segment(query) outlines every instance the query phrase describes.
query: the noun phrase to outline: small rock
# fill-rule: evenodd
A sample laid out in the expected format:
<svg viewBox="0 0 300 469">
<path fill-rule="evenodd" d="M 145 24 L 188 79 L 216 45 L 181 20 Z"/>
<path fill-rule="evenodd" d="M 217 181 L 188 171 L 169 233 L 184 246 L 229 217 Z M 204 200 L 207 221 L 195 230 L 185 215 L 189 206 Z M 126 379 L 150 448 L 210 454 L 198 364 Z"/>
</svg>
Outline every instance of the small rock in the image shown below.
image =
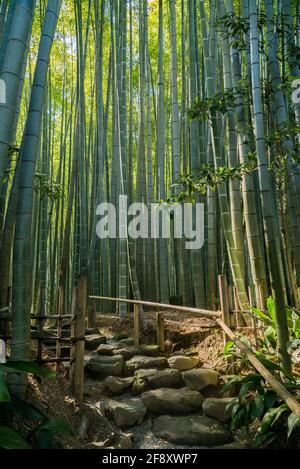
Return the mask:
<svg viewBox="0 0 300 469">
<path fill-rule="evenodd" d="M 186 386 L 190 387 L 192 389 L 199 391 L 208 386 L 217 386 L 219 379 L 219 375 L 216 371 L 208 369 L 193 369 L 195 370 L 190 370 L 183 373 L 183 380 Z"/>
<path fill-rule="evenodd" d="M 115 348 L 111 345 L 107 344 L 101 344 L 97 349 L 97 353 L 100 355 L 108 356 L 112 356 L 114 353 Z"/>
<path fill-rule="evenodd" d="M 91 358 L 87 363 L 85 367 L 87 371 L 91 372 L 94 375 L 107 375 L 118 376 L 122 374 L 123 367 L 124 361 L 122 355 L 118 355 L 114 356 L 96 356 Z"/>
<path fill-rule="evenodd" d="M 190 357 L 182 355 L 177 355 L 170 357 L 168 360 L 169 366 L 178 370 L 181 371 L 189 370 L 196 367 L 200 362 L 200 360 L 196 357 Z"/>
<path fill-rule="evenodd" d="M 175 389 L 169 388 L 162 388 L 143 393 L 141 397 L 144 404 L 150 411 L 156 414 L 181 414 L 190 412 L 200 410 L 202 406 L 203 399 L 200 393 L 193 391 L 188 388 Z"/>
<path fill-rule="evenodd" d="M 132 388 L 132 394 L 135 396 L 139 395 L 148 390 L 147 382 L 144 379 L 140 378 L 136 378 L 134 381 Z"/>
<path fill-rule="evenodd" d="M 210 398 L 206 399 L 203 403 L 203 414 L 209 417 L 214 418 L 221 422 L 225 422 L 229 420 L 231 416 L 231 411 L 227 410 L 228 405 L 235 399 L 226 397 L 224 398 Z"/>
<path fill-rule="evenodd" d="M 131 449 L 132 447 L 132 440 L 129 435 L 122 433 L 117 433 L 113 432 L 105 441 L 101 442 L 94 441 L 85 446 L 85 448 L 94 449 Z"/>
<path fill-rule="evenodd" d="M 142 355 L 152 357 L 158 357 L 160 354 L 161 353 L 158 345 L 141 345 L 139 348 L 139 353 Z"/>
<path fill-rule="evenodd" d="M 134 346 L 134 339 L 132 338 L 126 338 L 119 341 L 121 348 L 127 346 Z"/>
<path fill-rule="evenodd" d="M 136 370 L 141 369 L 156 368 L 160 368 L 167 367 L 168 365 L 167 359 L 164 357 L 152 357 L 140 356 L 136 356 L 125 362 L 125 372 L 130 375 L 134 373 Z"/>
<path fill-rule="evenodd" d="M 134 375 L 136 379 L 133 386 L 133 393 L 134 389 L 138 395 L 140 389 L 142 393 L 143 392 L 148 389 L 156 389 L 164 387 L 169 388 L 177 387 L 181 384 L 182 380 L 181 373 L 177 370 L 173 369 L 169 369 L 161 370 L 153 369 L 145 370 L 141 369 L 136 371 Z"/>
<path fill-rule="evenodd" d="M 119 441 L 118 440 L 115 444 L 114 442 L 114 449 L 132 449 L 132 440 L 126 435 L 121 435 Z"/>
<path fill-rule="evenodd" d="M 106 342 L 106 337 L 98 334 L 92 334 L 85 337 L 85 346 L 87 350 L 95 350 L 99 345 L 107 343 Z"/>
<path fill-rule="evenodd" d="M 147 410 L 140 398 L 134 398 L 126 401 L 111 401 L 106 404 L 106 409 L 109 414 L 111 414 L 116 424 L 120 428 L 128 428 L 132 426 L 141 424 L 147 412 Z"/>
<path fill-rule="evenodd" d="M 125 361 L 130 359 L 139 353 L 139 348 L 134 346 L 124 346 L 126 347 L 116 349 L 114 350 L 114 354 L 122 355 Z"/>
<path fill-rule="evenodd" d="M 112 395 L 119 395 L 132 386 L 134 379 L 130 377 L 128 378 L 121 378 L 114 376 L 110 376 L 105 379 L 104 384 L 105 386 L 109 391 Z"/>
<path fill-rule="evenodd" d="M 197 445 L 205 447 L 223 445 L 232 441 L 232 438 L 227 428 L 223 427 L 219 422 L 206 416 L 193 415 L 191 416 L 180 417 L 162 416 L 156 419 L 153 424 L 153 431 L 157 436 L 175 444 L 190 445 Z"/>
</svg>

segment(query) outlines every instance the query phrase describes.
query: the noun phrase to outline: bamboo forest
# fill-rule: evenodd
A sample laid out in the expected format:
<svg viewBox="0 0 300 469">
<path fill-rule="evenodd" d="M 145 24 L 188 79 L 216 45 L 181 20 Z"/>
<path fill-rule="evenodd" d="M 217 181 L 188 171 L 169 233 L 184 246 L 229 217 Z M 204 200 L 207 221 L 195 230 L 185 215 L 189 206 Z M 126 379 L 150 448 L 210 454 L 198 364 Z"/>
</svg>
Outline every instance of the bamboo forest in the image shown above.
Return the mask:
<svg viewBox="0 0 300 469">
<path fill-rule="evenodd" d="M 101 449 L 102 463 L 138 466 L 137 450 L 148 450 L 141 461 L 160 464 L 171 463 L 196 464 L 200 449 L 300 449 L 300 0 L 0 0 L 0 449 Z"/>
</svg>

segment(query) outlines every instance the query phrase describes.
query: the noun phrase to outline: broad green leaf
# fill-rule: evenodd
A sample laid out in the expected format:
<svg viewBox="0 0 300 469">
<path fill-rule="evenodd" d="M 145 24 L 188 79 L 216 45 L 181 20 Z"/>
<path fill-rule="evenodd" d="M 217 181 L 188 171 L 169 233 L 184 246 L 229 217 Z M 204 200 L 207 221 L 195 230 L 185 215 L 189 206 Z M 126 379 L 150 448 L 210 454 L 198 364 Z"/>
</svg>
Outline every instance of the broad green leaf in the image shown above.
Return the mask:
<svg viewBox="0 0 300 469">
<path fill-rule="evenodd" d="M 234 346 L 235 348 L 235 343 L 232 341 L 228 341 L 225 346 L 224 349 L 224 353 L 228 353 Z"/>
<path fill-rule="evenodd" d="M 264 416 L 258 431 L 260 433 L 267 433 L 269 430 L 276 422 L 280 417 L 287 409 L 288 408 L 286 404 L 285 404 L 278 407 L 269 409 L 267 413 Z"/>
<path fill-rule="evenodd" d="M 244 383 L 251 382 L 256 383 L 260 383 L 262 380 L 262 376 L 258 373 L 251 373 L 243 377 L 242 382 Z"/>
<path fill-rule="evenodd" d="M 276 318 L 275 308 L 274 299 L 272 297 L 269 297 L 267 301 L 267 307 L 269 314 L 271 317 L 274 323 L 275 325 L 277 321 Z"/>
<path fill-rule="evenodd" d="M 29 449 L 31 448 L 29 444 L 25 441 L 21 435 L 15 431 L 7 427 L 1 426 L 0 429 L 0 447 L 6 449 Z"/>
<path fill-rule="evenodd" d="M 20 361 L 10 361 L 4 364 L 0 364 L 0 371 L 2 370 L 8 372 L 12 372 L 16 373 L 21 372 L 25 372 L 30 373 L 36 376 L 47 378 L 55 377 L 55 373 L 43 368 L 36 364 L 32 362 Z"/>
<path fill-rule="evenodd" d="M 223 385 L 223 391 L 224 393 L 232 389 L 232 387 L 233 387 L 239 383 L 243 380 L 243 377 L 241 376 L 238 376 L 231 378 L 230 381 L 229 381 Z"/>
<path fill-rule="evenodd" d="M 267 390 L 265 396 L 265 408 L 267 412 L 271 407 L 273 407 L 277 399 L 277 394 L 275 391 L 271 390 Z"/>
<path fill-rule="evenodd" d="M 252 346 L 250 341 L 245 337 L 240 337 L 240 341 L 244 343 L 250 351 L 252 348 Z"/>
<path fill-rule="evenodd" d="M 283 372 L 282 368 L 276 363 L 275 363 L 268 359 L 264 357 L 260 354 L 256 354 L 256 356 L 259 360 L 268 370 L 273 371 L 277 370 L 278 371 Z"/>
<path fill-rule="evenodd" d="M 34 438 L 34 448 L 37 449 L 52 449 L 53 440 L 55 436 L 53 432 L 44 430 L 46 431 L 40 430 L 42 431 L 37 432 Z"/>
<path fill-rule="evenodd" d="M 262 415 L 264 411 L 265 407 L 265 395 L 261 394 L 257 394 L 257 395 L 252 403 L 250 415 L 252 421 L 253 421 L 257 418 L 260 418 Z"/>
<path fill-rule="evenodd" d="M 30 419 L 34 421 L 38 421 L 45 420 L 46 416 L 36 407 L 32 404 L 30 404 L 22 400 L 15 396 L 12 396 L 12 402 L 13 410 L 24 417 Z"/>
<path fill-rule="evenodd" d="M 258 448 L 262 446 L 263 445 L 266 447 L 270 445 L 277 437 L 277 435 L 273 432 L 269 432 L 265 433 L 257 433 L 255 437 L 254 442 L 253 444 L 254 448 Z"/>
<path fill-rule="evenodd" d="M 266 325 L 269 326 L 274 326 L 274 324 L 271 318 L 257 308 L 252 307 L 251 309 L 252 313 Z"/>
<path fill-rule="evenodd" d="M 298 416 L 293 412 L 293 414 L 292 412 L 288 418 L 288 431 L 287 438 L 289 439 L 291 435 L 292 434 L 296 427 L 300 425 L 300 420 Z"/>
<path fill-rule="evenodd" d="M 50 431 L 56 434 L 68 436 L 72 434 L 73 433 L 71 428 L 69 424 L 63 420 L 51 419 L 47 421 L 38 426 L 38 430 L 49 431 Z"/>
<path fill-rule="evenodd" d="M 239 405 L 233 409 L 233 411 L 231 421 L 231 426 L 230 424 L 231 431 L 245 424 L 246 408 L 244 405 Z"/>
</svg>

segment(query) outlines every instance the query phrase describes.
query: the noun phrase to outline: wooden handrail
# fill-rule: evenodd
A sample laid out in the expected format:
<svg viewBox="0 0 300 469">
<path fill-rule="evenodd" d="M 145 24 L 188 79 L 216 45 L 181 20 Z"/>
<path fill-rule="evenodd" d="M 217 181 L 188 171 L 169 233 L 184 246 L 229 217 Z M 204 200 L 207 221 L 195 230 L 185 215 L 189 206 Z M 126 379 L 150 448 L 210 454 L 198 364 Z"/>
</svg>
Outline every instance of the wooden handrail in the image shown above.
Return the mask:
<svg viewBox="0 0 300 469">
<path fill-rule="evenodd" d="M 222 312 L 218 311 L 205 310 L 196 308 L 165 304 L 139 300 L 132 300 L 120 298 L 116 298 L 100 296 L 90 296 L 89 299 L 99 300 L 103 300 L 110 301 L 118 303 L 124 303 L 140 305 L 148 306 L 161 309 L 167 309 L 179 311 L 201 315 L 201 316 L 211 318 L 218 318 L 222 317 Z"/>
</svg>

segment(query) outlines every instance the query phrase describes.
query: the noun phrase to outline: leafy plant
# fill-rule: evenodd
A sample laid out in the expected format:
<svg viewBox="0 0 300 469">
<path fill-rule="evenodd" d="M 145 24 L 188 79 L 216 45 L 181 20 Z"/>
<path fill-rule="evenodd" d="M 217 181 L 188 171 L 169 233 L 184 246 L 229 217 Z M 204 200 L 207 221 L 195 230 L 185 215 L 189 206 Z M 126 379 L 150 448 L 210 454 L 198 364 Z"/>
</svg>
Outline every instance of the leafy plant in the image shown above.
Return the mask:
<svg viewBox="0 0 300 469">
<path fill-rule="evenodd" d="M 286 439 L 286 443 L 288 442 L 296 428 L 300 426 L 300 420 L 277 394 L 274 390 L 270 389 L 260 374 L 255 372 L 251 372 L 232 376 L 228 376 L 229 380 L 223 387 L 223 392 L 227 392 L 233 389 L 238 390 L 238 397 L 234 399 L 228 404 L 227 409 L 231 416 L 230 427 L 232 431 L 241 427 L 245 427 L 249 435 L 251 424 L 257 423 L 255 433 L 253 439 L 253 447 L 267 447 L 277 439 L 282 437 L 285 431 Z M 255 352 L 257 357 L 270 372 L 278 375 L 284 372 L 279 365 L 263 356 L 259 352 Z M 223 355 L 232 356 L 238 359 L 239 355 L 236 350 L 234 343 L 231 341 L 226 344 Z M 285 385 L 292 391 L 298 390 L 298 383 L 288 375 Z M 244 363 L 251 367 L 250 363 L 247 359 L 243 358 Z M 280 424 L 281 432 L 276 431 L 276 424 Z"/>
<path fill-rule="evenodd" d="M 273 297 L 269 297 L 267 301 L 267 312 L 261 311 L 260 309 L 252 307 L 252 312 L 256 318 L 264 324 L 266 328 L 262 339 L 260 339 L 262 344 L 267 350 L 272 351 L 272 349 L 276 349 L 277 341 L 276 318 L 274 303 Z M 287 322 L 288 324 L 290 341 L 289 346 L 291 346 L 296 340 L 300 339 L 300 313 L 293 308 L 287 306 L 286 308 Z"/>
<path fill-rule="evenodd" d="M 10 361 L 9 363 L 0 363 L 0 404 L 2 408 L 4 417 L 0 427 L 0 448 L 7 449 L 28 449 L 32 448 L 41 449 L 47 449 L 52 447 L 55 435 L 71 435 L 71 430 L 68 424 L 63 421 L 50 419 L 46 416 L 34 405 L 30 404 L 14 395 L 9 389 L 5 376 L 8 373 L 31 373 L 36 376 L 43 378 L 50 378 L 56 375 L 52 372 L 40 367 L 34 363 L 21 361 Z M 36 424 L 34 428 L 28 434 L 26 438 L 12 428 L 12 422 L 14 415 L 18 415 Z"/>
</svg>

